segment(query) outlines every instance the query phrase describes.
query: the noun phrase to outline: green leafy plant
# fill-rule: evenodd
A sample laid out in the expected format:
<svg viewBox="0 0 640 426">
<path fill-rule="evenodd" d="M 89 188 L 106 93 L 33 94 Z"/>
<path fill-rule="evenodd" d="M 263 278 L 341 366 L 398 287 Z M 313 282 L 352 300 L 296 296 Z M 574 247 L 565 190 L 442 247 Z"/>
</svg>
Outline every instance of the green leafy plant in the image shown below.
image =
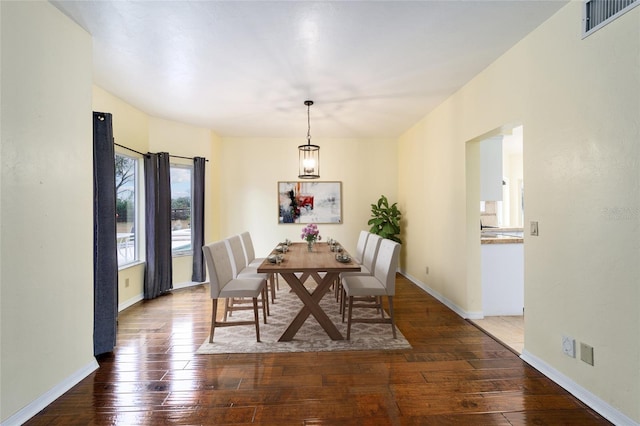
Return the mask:
<svg viewBox="0 0 640 426">
<path fill-rule="evenodd" d="M 394 202 L 390 207 L 386 197 L 382 195 L 376 204 L 371 204 L 371 208 L 372 218 L 368 221 L 368 225 L 371 225 L 370 232 L 379 235 L 380 237 L 392 240 L 402 244 L 401 240 L 398 236 L 400 233 L 400 225 L 401 213 Z"/>
</svg>

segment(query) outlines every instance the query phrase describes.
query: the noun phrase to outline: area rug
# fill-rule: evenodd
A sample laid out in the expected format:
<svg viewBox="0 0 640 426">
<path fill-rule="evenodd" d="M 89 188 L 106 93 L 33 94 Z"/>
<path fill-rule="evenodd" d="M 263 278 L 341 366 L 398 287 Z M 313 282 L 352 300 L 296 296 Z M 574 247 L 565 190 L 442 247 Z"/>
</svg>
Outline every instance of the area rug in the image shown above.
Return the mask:
<svg viewBox="0 0 640 426">
<path fill-rule="evenodd" d="M 332 341 L 311 314 L 291 342 L 278 342 L 279 338 L 302 307 L 302 303 L 281 278 L 280 288 L 277 292 L 275 303 L 270 304 L 270 315 L 267 319 L 267 325 L 262 322 L 262 312 L 260 312 L 260 332 L 261 342 L 256 342 L 255 325 L 216 328 L 213 343 L 209 343 L 208 337 L 198 350 L 196 354 L 310 352 L 331 351 L 396 350 L 411 349 L 411 345 L 397 328 L 397 339 L 393 338 L 390 324 L 352 324 L 351 333 L 351 340 Z M 338 304 L 331 289 L 321 300 L 321 306 L 346 339 L 346 322 L 342 323 Z M 253 310 L 235 311 L 230 319 L 235 320 L 252 319 Z M 374 309 L 357 309 L 358 317 L 373 317 L 381 315 Z M 305 285 L 310 289 L 313 281 L 309 279 Z"/>
</svg>

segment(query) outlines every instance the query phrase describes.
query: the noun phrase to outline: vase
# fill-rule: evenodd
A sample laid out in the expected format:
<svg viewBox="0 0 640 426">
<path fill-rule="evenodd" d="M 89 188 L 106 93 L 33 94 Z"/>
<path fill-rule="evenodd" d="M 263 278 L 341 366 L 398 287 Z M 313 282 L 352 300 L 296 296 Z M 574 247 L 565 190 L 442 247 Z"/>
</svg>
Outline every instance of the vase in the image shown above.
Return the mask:
<svg viewBox="0 0 640 426">
<path fill-rule="evenodd" d="M 314 241 L 307 241 L 307 246 L 308 252 L 312 252 L 314 243 Z"/>
</svg>

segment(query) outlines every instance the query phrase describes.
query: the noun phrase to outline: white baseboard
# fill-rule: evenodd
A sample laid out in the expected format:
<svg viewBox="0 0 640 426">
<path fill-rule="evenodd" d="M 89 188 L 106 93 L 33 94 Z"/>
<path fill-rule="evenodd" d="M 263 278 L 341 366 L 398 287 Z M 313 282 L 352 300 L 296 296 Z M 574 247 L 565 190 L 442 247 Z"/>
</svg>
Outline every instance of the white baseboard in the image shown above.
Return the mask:
<svg viewBox="0 0 640 426">
<path fill-rule="evenodd" d="M 198 282 L 197 282 L 190 281 L 181 283 L 177 284 L 174 284 L 173 289 L 175 290 L 190 287 L 199 285 L 204 283 Z"/>
<path fill-rule="evenodd" d="M 461 317 L 465 319 L 480 319 L 484 318 L 483 312 L 469 312 L 464 310 L 451 301 L 416 278 L 407 273 L 403 271 L 400 271 L 401 274 L 407 278 L 416 285 L 421 288 L 426 292 L 452 310 Z"/>
<path fill-rule="evenodd" d="M 123 302 L 118 305 L 118 312 L 121 312 L 129 307 L 142 300 L 143 299 L 143 295 L 142 293 L 138 295 Z"/>
<path fill-rule="evenodd" d="M 36 399 L 7 419 L 2 424 L 2 426 L 17 426 L 21 425 L 34 416 L 94 371 L 100 367 L 94 357 L 92 362 L 77 371 L 56 385 L 48 391 Z"/>
<path fill-rule="evenodd" d="M 143 300 L 143 294 L 141 293 L 123 302 L 118 305 L 118 312 L 121 312 L 129 307 L 130 307 L 142 300 Z M 173 289 L 176 290 L 199 285 L 204 283 L 188 281 L 190 282 L 181 283 L 173 285 Z"/>
<path fill-rule="evenodd" d="M 640 423 L 638 423 L 595 395 L 566 376 L 541 359 L 530 353 L 525 349 L 520 357 L 526 362 L 573 395 L 585 404 L 615 425 L 622 426 L 640 426 Z"/>
</svg>

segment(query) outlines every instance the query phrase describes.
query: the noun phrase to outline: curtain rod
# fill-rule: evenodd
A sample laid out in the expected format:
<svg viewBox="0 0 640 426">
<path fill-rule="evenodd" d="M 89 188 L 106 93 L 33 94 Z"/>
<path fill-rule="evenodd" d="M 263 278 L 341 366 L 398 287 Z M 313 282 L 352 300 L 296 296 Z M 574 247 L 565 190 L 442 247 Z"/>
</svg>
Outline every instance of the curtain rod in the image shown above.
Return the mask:
<svg viewBox="0 0 640 426">
<path fill-rule="evenodd" d="M 114 145 L 128 150 L 138 154 L 142 156 L 146 156 L 147 154 L 142 153 L 136 150 L 120 144 L 114 142 Z M 187 157 L 175 155 L 170 155 L 168 156 L 175 158 L 179 158 L 183 159 L 192 160 L 195 158 L 191 157 Z M 204 160 L 207 162 L 210 160 L 206 159 Z"/>
</svg>

